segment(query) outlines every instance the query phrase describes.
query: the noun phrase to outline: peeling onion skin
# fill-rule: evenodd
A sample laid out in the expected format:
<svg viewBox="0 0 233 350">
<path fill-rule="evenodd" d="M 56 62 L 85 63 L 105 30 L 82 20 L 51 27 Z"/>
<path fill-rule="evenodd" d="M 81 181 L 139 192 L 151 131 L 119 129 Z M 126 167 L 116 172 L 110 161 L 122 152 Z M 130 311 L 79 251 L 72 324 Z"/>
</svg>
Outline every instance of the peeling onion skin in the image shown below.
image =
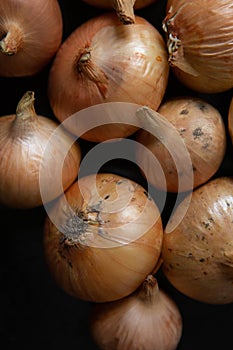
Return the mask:
<svg viewBox="0 0 233 350">
<path fill-rule="evenodd" d="M 228 128 L 232 143 L 233 143 L 233 97 L 232 97 L 229 108 L 228 115 Z"/>
<path fill-rule="evenodd" d="M 127 297 L 111 303 L 94 304 L 91 309 L 90 326 L 92 336 L 99 348 L 103 350 L 159 350 L 175 350 L 179 343 L 182 333 L 183 328 L 181 315 L 179 310 L 173 299 L 160 289 L 155 277 L 149 275 L 137 291 Z"/>
<path fill-rule="evenodd" d="M 192 198 L 186 214 L 182 221 L 172 232 L 166 233 L 165 229 L 162 252 L 163 266 L 163 272 L 172 285 L 178 290 L 187 296 L 198 301 L 210 304 L 227 304 L 233 302 L 233 223 L 232 219 L 233 205 L 233 179 L 230 177 L 221 177 L 212 180 L 197 189 L 193 193 Z M 179 218 L 179 208 L 186 205 L 186 200 L 184 200 L 177 209 L 172 219 L 175 225 L 177 214 Z"/>
<path fill-rule="evenodd" d="M 226 91 L 233 87 L 233 7 L 232 0 L 214 0 L 216 1 L 202 0 L 189 1 L 183 0 L 169 0 L 167 4 L 167 13 L 162 25 L 167 34 L 167 44 L 170 54 L 169 61 L 173 71 L 178 80 L 187 87 L 201 93 L 218 93 Z"/>
<path fill-rule="evenodd" d="M 58 123 L 46 117 L 36 114 L 34 107 L 34 92 L 27 91 L 18 104 L 16 114 L 9 115 L 0 117 L 0 201 L 4 206 L 20 209 L 27 209 L 36 207 L 43 204 L 40 189 L 40 167 L 42 163 L 45 168 L 48 185 L 48 190 L 47 197 L 50 201 L 62 194 L 58 191 L 56 177 L 60 176 L 60 171 L 62 171 L 62 184 L 65 191 L 75 180 L 78 174 L 79 166 L 81 159 L 81 151 L 78 143 L 73 144 L 70 149 L 71 140 L 73 142 L 69 134 L 63 129 L 59 129 L 57 136 L 56 142 L 50 143 L 51 155 L 43 162 L 44 153 L 50 137 L 58 127 Z M 69 149 L 64 160 L 61 150 L 64 149 Z"/>
<path fill-rule="evenodd" d="M 169 68 L 165 43 L 161 35 L 151 24 L 141 17 L 136 17 L 136 23 L 128 26 L 121 24 L 115 14 L 105 14 L 89 20 L 76 29 L 66 40 L 58 51 L 50 71 L 48 85 L 48 97 L 55 116 L 61 122 L 78 111 L 97 104 L 108 102 L 126 102 L 147 105 L 156 110 L 159 106 L 164 95 L 168 80 Z M 122 134 L 116 137 L 128 137 L 135 131 L 135 127 L 131 125 L 126 129 L 124 124 Z M 92 141 L 93 133 L 82 137 Z M 103 133 L 107 134 L 102 130 L 98 134 Z"/>
<path fill-rule="evenodd" d="M 184 191 L 191 190 L 207 182 L 218 170 L 223 160 L 226 150 L 226 132 L 223 119 L 219 111 L 213 106 L 202 99 L 193 97 L 179 97 L 171 98 L 160 105 L 158 112 L 163 116 L 176 128 L 184 142 L 190 155 L 193 168 L 193 188 L 188 187 L 184 181 L 184 185 L 179 190 Z M 177 167 L 171 155 L 165 146 L 156 138 L 151 134 L 144 130 L 140 130 L 136 135 L 136 140 L 150 150 L 158 160 L 163 169 L 166 180 L 166 188 L 163 187 L 163 182 L 155 168 L 151 166 L 150 158 L 147 162 L 147 157 L 145 149 L 138 148 L 137 157 L 139 164 L 145 164 L 147 171 L 147 180 L 156 187 L 169 192 L 178 192 L 178 180 L 186 174 L 180 172 L 178 179 Z"/>
<path fill-rule="evenodd" d="M 57 0 L 16 0 L 1 0 L 0 5 L 0 76 L 11 77 L 16 77 L 31 76 L 36 74 L 42 70 L 52 59 L 60 46 L 62 41 L 63 29 L 63 23 L 62 16 L 59 4 Z"/>
<path fill-rule="evenodd" d="M 130 180 L 130 185 L 123 177 L 112 174 L 98 174 L 95 181 L 95 175 L 89 175 L 80 179 L 69 188 L 65 193 L 68 204 L 75 214 L 70 218 L 69 209 L 57 200 L 53 209 L 57 219 L 61 220 L 60 225 L 54 224 L 48 216 L 46 219 L 44 233 L 44 252 L 47 265 L 52 277 L 63 290 L 76 298 L 94 302 L 106 302 L 116 300 L 128 295 L 138 288 L 145 278 L 155 267 L 160 257 L 163 233 L 161 217 L 157 207 L 151 199 L 148 203 L 148 209 L 142 212 L 147 197 L 143 188 Z M 108 208 L 108 202 L 116 199 L 117 193 L 120 189 L 127 195 L 133 195 L 132 199 L 126 207 L 115 213 L 106 213 L 102 208 Z M 154 223 L 151 227 L 134 239 L 140 230 L 144 230 L 147 221 L 152 219 Z M 132 229 L 122 227 L 131 222 L 135 222 Z M 95 186 L 100 194 L 101 200 L 95 198 Z M 142 214 L 139 225 L 137 221 L 140 213 Z M 113 235 L 111 230 L 115 227 L 117 228 Z M 81 195 L 80 184 L 83 189 Z"/>
</svg>

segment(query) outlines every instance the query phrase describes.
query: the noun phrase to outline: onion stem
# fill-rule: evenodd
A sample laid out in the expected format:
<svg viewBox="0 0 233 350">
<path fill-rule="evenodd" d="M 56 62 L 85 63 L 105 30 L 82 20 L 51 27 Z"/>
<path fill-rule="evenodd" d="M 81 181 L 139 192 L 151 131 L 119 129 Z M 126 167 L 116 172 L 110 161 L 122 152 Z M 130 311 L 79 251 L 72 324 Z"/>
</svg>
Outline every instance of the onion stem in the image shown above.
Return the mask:
<svg viewBox="0 0 233 350">
<path fill-rule="evenodd" d="M 158 298 L 159 294 L 159 289 L 158 285 L 157 280 L 151 273 L 150 275 L 148 275 L 142 284 L 141 288 L 140 288 L 138 296 L 146 303 L 152 304 L 151 303 L 155 302 L 156 298 Z"/>
<path fill-rule="evenodd" d="M 27 91 L 18 103 L 16 110 L 16 115 L 15 122 L 14 124 L 18 125 L 26 120 L 28 121 L 37 118 L 37 115 L 35 111 L 34 104 L 35 99 L 34 96 L 34 92 L 30 91 Z"/>
<path fill-rule="evenodd" d="M 135 23 L 134 6 L 136 0 L 113 0 L 113 8 L 115 9 L 118 16 L 120 20 L 123 24 L 131 24 Z"/>
</svg>

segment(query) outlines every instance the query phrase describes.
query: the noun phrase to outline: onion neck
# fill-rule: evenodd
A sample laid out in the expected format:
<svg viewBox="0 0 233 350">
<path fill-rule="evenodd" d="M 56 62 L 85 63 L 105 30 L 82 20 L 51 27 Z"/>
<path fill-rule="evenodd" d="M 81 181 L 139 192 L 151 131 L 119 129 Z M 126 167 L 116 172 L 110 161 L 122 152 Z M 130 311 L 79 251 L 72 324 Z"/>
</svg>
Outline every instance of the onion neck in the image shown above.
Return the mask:
<svg viewBox="0 0 233 350">
<path fill-rule="evenodd" d="M 75 71 L 82 75 L 88 79 L 95 83 L 99 91 L 103 98 L 107 97 L 106 96 L 108 84 L 108 79 L 106 75 L 93 61 L 91 54 L 91 49 L 89 48 L 85 48 L 78 56 L 75 63 Z"/>
<path fill-rule="evenodd" d="M 135 23 L 134 6 L 136 0 L 112 0 L 113 7 L 115 10 L 120 20 L 123 24 L 131 24 Z"/>
<path fill-rule="evenodd" d="M 148 275 L 146 279 L 144 281 L 139 291 L 138 296 L 143 302 L 147 304 L 151 304 L 159 301 L 159 289 L 157 281 L 157 279 L 151 274 L 152 275 Z"/>
<path fill-rule="evenodd" d="M 26 124 L 27 125 L 31 125 L 31 122 L 37 120 L 37 115 L 35 111 L 34 104 L 34 100 L 35 100 L 34 96 L 34 92 L 30 91 L 27 91 L 23 96 L 19 102 L 16 109 L 16 117 L 13 124 L 15 129 L 23 125 L 25 129 Z"/>
<path fill-rule="evenodd" d="M 5 34 L 0 41 L 0 49 L 2 53 L 9 56 L 14 55 L 19 51 L 23 44 L 23 32 L 21 28 L 16 24 L 12 23 L 8 27 Z"/>
</svg>

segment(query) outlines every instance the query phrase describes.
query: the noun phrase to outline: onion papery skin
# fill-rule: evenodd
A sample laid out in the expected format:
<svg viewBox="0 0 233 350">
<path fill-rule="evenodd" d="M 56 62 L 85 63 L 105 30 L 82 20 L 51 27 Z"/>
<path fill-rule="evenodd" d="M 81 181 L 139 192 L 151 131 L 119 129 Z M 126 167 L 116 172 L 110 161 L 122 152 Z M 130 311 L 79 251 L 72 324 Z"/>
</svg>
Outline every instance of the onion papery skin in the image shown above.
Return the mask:
<svg viewBox="0 0 233 350">
<path fill-rule="evenodd" d="M 135 183 L 115 174 L 88 175 L 83 177 L 73 184 L 65 193 L 68 204 L 75 214 L 70 218 L 69 211 L 62 201 L 57 201 L 53 209 L 57 219 L 62 221 L 58 225 L 49 215 L 46 219 L 44 233 L 44 249 L 46 262 L 51 275 L 59 286 L 67 293 L 79 299 L 95 302 L 107 302 L 122 298 L 136 290 L 145 278 L 154 268 L 159 260 L 161 251 L 163 232 L 162 223 L 159 211 L 153 200 L 149 200 L 147 209 L 141 213 L 147 200 L 144 189 Z M 102 204 L 107 209 L 110 202 L 116 198 L 118 190 L 123 190 L 124 195 L 132 194 L 132 199 L 125 208 L 115 213 L 101 211 Z M 136 237 L 139 231 L 144 229 L 151 219 L 155 223 L 135 239 L 130 236 Z M 124 225 L 132 222 L 133 228 L 125 229 Z M 95 186 L 100 194 L 101 199 L 95 197 Z M 113 236 L 111 230 L 117 228 Z M 83 188 L 82 196 L 79 188 Z M 137 221 L 140 216 L 140 222 Z"/>
<path fill-rule="evenodd" d="M 172 126 L 174 126 L 184 143 L 190 155 L 193 171 L 193 183 L 189 182 L 183 181 L 183 185 L 179 187 L 179 182 L 181 178 L 187 176 L 189 169 L 187 165 L 187 174 L 183 171 L 179 171 L 175 162 L 173 156 L 162 142 L 146 130 L 139 130 L 136 136 L 136 141 L 145 146 L 146 148 L 138 148 L 137 155 L 138 164 L 145 165 L 147 181 L 159 189 L 171 192 L 185 191 L 192 190 L 208 181 L 218 170 L 223 160 L 226 150 L 226 132 L 223 119 L 219 111 L 213 106 L 202 99 L 195 97 L 183 96 L 169 99 L 163 102 L 158 109 L 158 113 L 165 117 Z M 156 171 L 157 169 L 151 165 L 151 158 L 146 156 L 149 149 L 159 162 L 163 170 L 163 173 L 166 179 L 165 183 L 162 181 L 160 172 Z"/>
<path fill-rule="evenodd" d="M 61 44 L 63 32 L 63 21 L 60 6 L 57 0 L 35 0 L 31 1 L 19 0 L 1 0 L 0 5 L 0 41 L 8 34 L 13 34 L 12 40 L 8 44 L 9 47 L 5 48 L 6 54 L 0 50 L 0 76 L 11 77 L 31 76 L 36 74 L 42 70 L 53 58 Z"/>
<path fill-rule="evenodd" d="M 127 102 L 142 105 L 147 105 L 156 110 L 160 104 L 165 92 L 168 80 L 169 68 L 165 43 L 160 33 L 151 24 L 141 17 L 136 17 L 136 23 L 130 26 L 121 24 L 115 14 L 105 14 L 89 20 L 77 28 L 65 41 L 57 53 L 49 74 L 48 89 L 48 97 L 54 114 L 60 122 L 77 112 L 91 106 L 107 102 Z M 128 137 L 135 131 L 135 125 L 124 126 L 120 136 L 119 132 L 116 137 Z M 92 131 L 81 136 L 91 141 L 96 141 Z M 99 127 L 98 134 L 106 134 L 104 125 L 103 128 Z M 85 58 L 90 55 L 86 62 L 82 65 L 82 58 Z"/>
<path fill-rule="evenodd" d="M 195 190 L 192 195 L 191 202 L 184 217 L 180 223 L 176 226 L 176 220 L 179 219 L 179 213 L 182 207 L 184 208 L 188 205 L 185 198 L 177 208 L 172 220 L 175 227 L 169 234 L 165 230 L 162 250 L 163 268 L 163 272 L 172 285 L 178 290 L 187 296 L 195 300 L 205 303 L 217 305 L 233 303 L 233 290 L 232 286 L 233 274 L 233 223 L 232 219 L 233 201 L 233 179 L 230 177 L 221 177 L 212 180 Z"/>
<path fill-rule="evenodd" d="M 127 297 L 110 303 L 94 304 L 91 310 L 90 328 L 93 338 L 100 349 L 105 350 L 152 350 L 176 350 L 182 334 L 182 318 L 179 309 L 171 297 L 158 287 L 157 281 L 153 286 L 153 276 L 149 275 L 137 291 Z"/>
<path fill-rule="evenodd" d="M 233 143 L 233 97 L 232 97 L 229 108 L 228 115 L 228 128 L 232 143 Z"/>
<path fill-rule="evenodd" d="M 170 52 L 169 62 L 172 67 L 173 72 L 180 82 L 189 88 L 202 93 L 217 93 L 227 91 L 233 87 L 233 6 L 232 0 L 214 0 L 216 1 L 202 0 L 189 1 L 181 0 L 170 0 L 167 4 L 167 14 L 163 22 L 163 27 L 167 34 L 168 51 Z"/>
<path fill-rule="evenodd" d="M 77 176 L 81 159 L 81 150 L 78 143 L 73 143 L 73 138 L 63 129 L 59 128 L 53 143 L 49 142 L 50 138 L 58 128 L 58 123 L 46 117 L 36 114 L 32 105 L 34 97 L 30 96 L 30 104 L 29 113 L 25 110 L 22 114 L 21 119 L 14 114 L 0 117 L 0 203 L 6 206 L 19 209 L 27 209 L 36 207 L 42 205 L 40 174 L 41 168 L 43 163 L 43 170 L 46 172 L 45 179 L 48 188 L 46 197 L 49 202 L 61 194 L 59 186 L 61 181 L 64 190 L 68 188 L 75 180 Z M 63 150 L 67 149 L 67 154 L 63 158 Z M 23 98 L 29 96 L 30 92 L 24 95 Z"/>
</svg>

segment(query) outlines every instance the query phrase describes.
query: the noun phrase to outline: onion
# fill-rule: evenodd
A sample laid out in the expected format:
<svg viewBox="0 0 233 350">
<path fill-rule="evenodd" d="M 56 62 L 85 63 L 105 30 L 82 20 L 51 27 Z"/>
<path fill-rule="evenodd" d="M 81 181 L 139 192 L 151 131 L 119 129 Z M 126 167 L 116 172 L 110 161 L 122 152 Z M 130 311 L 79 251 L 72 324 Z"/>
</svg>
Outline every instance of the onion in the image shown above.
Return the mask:
<svg viewBox="0 0 233 350">
<path fill-rule="evenodd" d="M 60 122 L 77 112 L 88 107 L 102 103 L 113 102 L 126 102 L 141 105 L 147 105 L 156 110 L 161 102 L 165 92 L 168 80 L 169 68 L 164 40 L 158 31 L 151 24 L 141 17 L 137 17 L 135 24 L 128 26 L 119 23 L 116 14 L 105 14 L 89 20 L 77 28 L 66 40 L 58 51 L 49 75 L 48 90 L 49 100 L 54 114 Z M 135 126 L 129 125 L 126 129 L 125 124 L 122 133 L 119 137 L 127 137 L 135 131 Z M 95 142 L 96 132 L 91 131 L 81 137 Z M 103 133 L 106 139 L 105 125 L 96 134 Z"/>
<path fill-rule="evenodd" d="M 120 300 L 109 303 L 99 304 L 92 305 L 90 327 L 93 338 L 100 349 L 105 350 L 152 350 L 176 350 L 182 334 L 182 318 L 179 310 L 176 304 L 169 295 L 159 288 L 156 278 L 149 274 L 138 290 L 129 296 Z"/>
<path fill-rule="evenodd" d="M 96 302 L 104 302 L 116 300 L 128 295 L 138 288 L 145 278 L 156 266 L 159 261 L 161 251 L 163 232 L 161 217 L 157 206 L 140 185 L 126 178 L 117 175 L 104 173 L 83 176 L 65 192 L 65 198 L 62 197 L 56 201 L 49 211 L 46 219 L 44 233 L 44 247 L 45 257 L 49 271 L 56 282 L 65 292 L 79 299 Z"/>
<path fill-rule="evenodd" d="M 167 4 L 167 13 L 163 23 L 163 27 L 167 34 L 167 43 L 169 54 L 169 61 L 177 78 L 186 86 L 197 91 L 207 93 L 217 93 L 225 91 L 233 87 L 233 4 L 232 0 L 197 0 L 193 1 L 179 0 L 169 0 Z"/>
<path fill-rule="evenodd" d="M 147 148 L 137 147 L 137 160 L 139 164 L 143 165 L 143 169 L 147 169 L 146 174 L 147 180 L 153 185 L 160 189 L 172 192 L 184 191 L 191 190 L 208 181 L 218 170 L 223 160 L 226 149 L 226 133 L 223 119 L 219 111 L 205 100 L 195 97 L 187 97 L 179 97 L 171 98 L 160 105 L 158 112 L 161 116 L 165 117 L 171 125 L 175 127 L 186 147 L 191 159 L 193 170 L 193 183 L 183 181 L 183 187 L 179 186 L 180 177 L 185 177 L 189 170 L 188 165 L 186 171 L 179 168 L 175 161 L 173 156 L 162 142 L 152 134 L 142 128 L 136 135 L 136 141 Z M 151 157 L 148 153 L 148 149 L 153 155 L 158 160 L 163 170 L 163 174 L 166 179 L 165 183 L 162 177 L 156 166 L 152 166 Z M 186 164 L 185 154 L 181 153 L 179 156 Z M 177 151 L 173 149 L 174 154 Z"/>
<path fill-rule="evenodd" d="M 228 113 L 228 128 L 232 143 L 233 141 L 233 97 L 232 97 L 229 108 Z"/>
<path fill-rule="evenodd" d="M 192 195 L 191 202 L 188 207 L 185 198 L 180 204 L 170 222 L 176 227 L 169 233 L 167 233 L 168 226 L 165 231 L 162 251 L 163 267 L 163 272 L 172 285 L 178 290 L 190 298 L 203 302 L 211 304 L 225 304 L 233 302 L 233 290 L 232 286 L 233 276 L 233 222 L 232 218 L 233 206 L 233 181 L 232 177 L 220 177 L 212 180 L 195 190 Z M 176 220 L 180 210 L 187 206 L 187 211 L 185 216 L 180 223 L 176 226 Z"/>
<path fill-rule="evenodd" d="M 102 8 L 110 9 L 114 8 L 116 11 L 120 20 L 125 24 L 131 24 L 135 22 L 134 9 L 140 9 L 149 5 L 155 2 L 157 0 L 83 0 L 87 3 L 94 6 Z"/>
<path fill-rule="evenodd" d="M 32 208 L 43 204 L 40 191 L 40 171 L 44 171 L 44 185 L 47 185 L 47 199 L 50 201 L 61 194 L 58 190 L 59 179 L 55 178 L 61 176 L 62 180 L 63 189 L 67 189 L 77 177 L 81 156 L 80 148 L 78 144 L 73 144 L 73 138 L 63 129 L 58 127 L 57 123 L 46 117 L 37 115 L 34 108 L 34 92 L 28 91 L 24 95 L 19 102 L 15 114 L 0 117 L 0 202 L 7 206 L 15 208 Z M 54 135 L 53 140 L 47 148 L 49 138 Z M 65 148 L 66 154 L 62 154 Z"/>
<path fill-rule="evenodd" d="M 0 75 L 9 77 L 28 76 L 36 74 L 40 71 L 48 64 L 55 54 L 61 44 L 63 25 L 62 16 L 59 4 L 57 0 L 6 0 L 1 0 L 0 5 Z"/>
</svg>

